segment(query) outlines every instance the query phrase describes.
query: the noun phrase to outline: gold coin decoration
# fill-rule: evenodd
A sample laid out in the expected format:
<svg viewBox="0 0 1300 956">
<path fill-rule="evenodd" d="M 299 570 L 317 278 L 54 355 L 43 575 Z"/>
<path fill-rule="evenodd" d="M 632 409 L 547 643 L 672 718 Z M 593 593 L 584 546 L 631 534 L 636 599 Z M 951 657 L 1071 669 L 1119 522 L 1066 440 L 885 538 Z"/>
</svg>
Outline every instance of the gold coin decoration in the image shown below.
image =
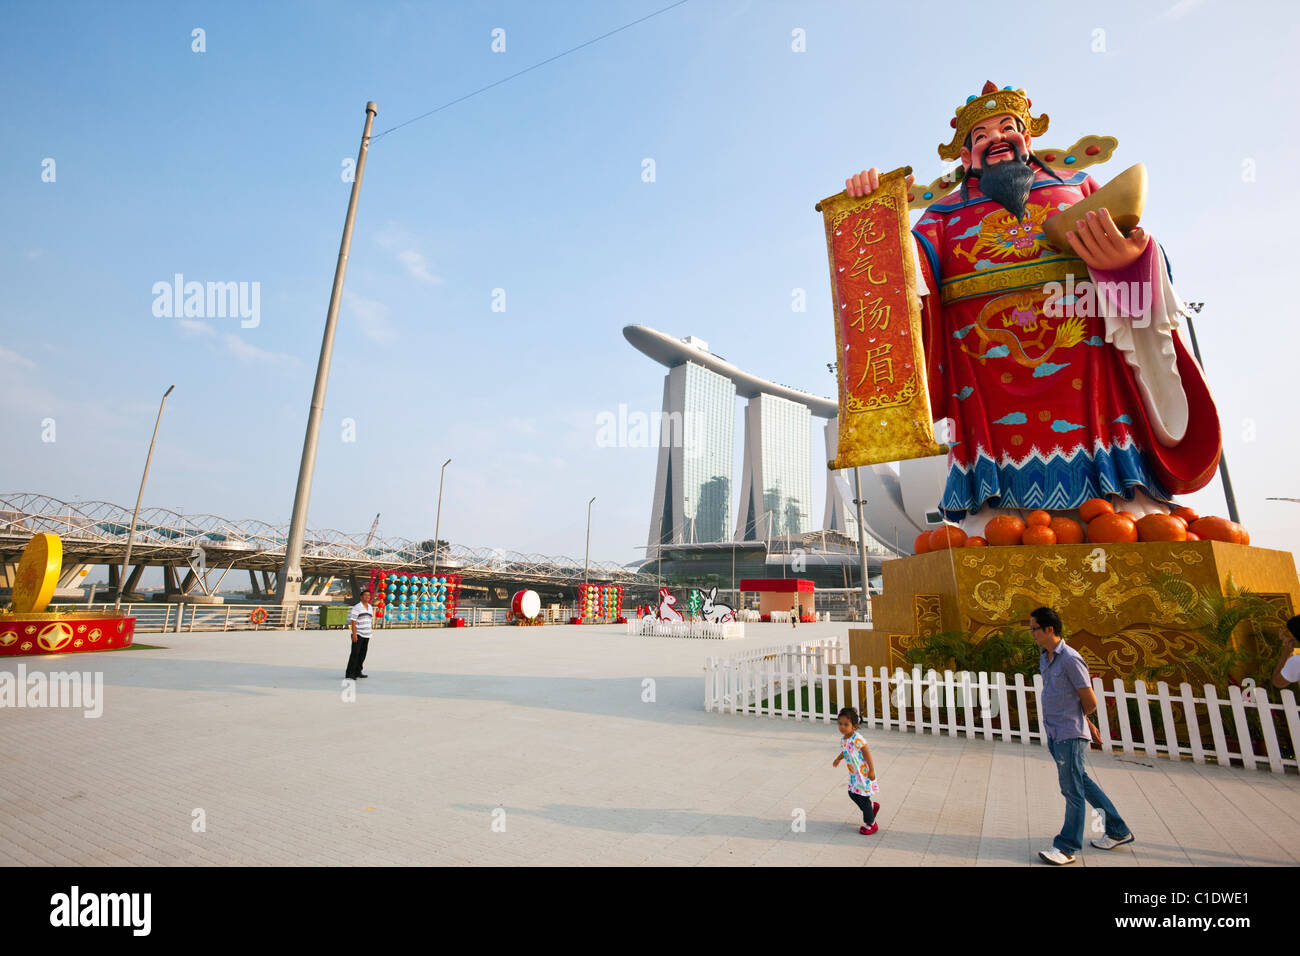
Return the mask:
<svg viewBox="0 0 1300 956">
<path fill-rule="evenodd" d="M 68 645 L 74 637 L 74 632 L 72 626 L 63 621 L 56 621 L 43 628 L 37 638 L 37 642 L 42 649 L 49 652 L 58 652 Z"/>
<path fill-rule="evenodd" d="M 62 546 L 60 536 L 49 533 L 38 533 L 33 536 L 25 548 L 19 564 L 12 591 L 12 603 L 14 614 L 40 613 L 46 610 L 54 594 L 62 566 Z"/>
</svg>

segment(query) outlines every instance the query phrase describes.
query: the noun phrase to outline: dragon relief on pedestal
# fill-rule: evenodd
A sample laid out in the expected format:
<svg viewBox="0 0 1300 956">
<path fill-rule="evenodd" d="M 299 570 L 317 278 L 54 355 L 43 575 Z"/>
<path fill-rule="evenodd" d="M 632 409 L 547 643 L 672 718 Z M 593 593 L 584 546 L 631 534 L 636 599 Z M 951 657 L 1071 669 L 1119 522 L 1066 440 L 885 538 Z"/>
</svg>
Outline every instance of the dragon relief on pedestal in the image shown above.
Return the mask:
<svg viewBox="0 0 1300 956">
<path fill-rule="evenodd" d="M 1014 573 L 1007 576 L 1008 583 L 1005 587 L 988 575 L 989 565 L 980 570 L 986 575 L 986 579 L 978 582 L 972 589 L 972 597 L 978 606 L 1001 620 L 1012 612 L 1015 597 L 1025 597 L 1033 607 L 1043 603 L 1049 606 L 1059 606 L 1062 596 L 1061 588 L 1045 576 L 1049 569 L 1059 572 L 1064 569 L 1066 561 L 1064 555 L 1041 556 L 1038 569 L 1032 580 L 1034 586 L 1028 586 L 1028 580 L 1024 574 Z M 1024 564 L 1024 555 L 1012 556 L 1012 564 Z"/>
<path fill-rule="evenodd" d="M 990 563 L 979 565 L 981 579 L 975 582 L 970 592 L 973 603 L 992 620 L 1006 620 L 1041 604 L 1066 611 L 1071 603 L 1085 601 L 1087 606 L 1078 608 L 1072 614 L 1081 624 L 1083 619 L 1091 619 L 1094 623 L 1118 617 L 1124 608 L 1132 608 L 1134 601 L 1149 601 L 1155 618 L 1174 625 L 1186 624 L 1186 615 L 1176 600 L 1156 587 L 1147 573 L 1140 569 L 1142 557 L 1132 552 L 1116 556 L 1105 572 L 1104 580 L 1097 584 L 1098 573 L 1089 557 L 1081 557 L 1073 568 L 1064 554 L 1033 555 L 1038 565 L 1033 574 Z M 1010 564 L 1019 567 L 1026 565 L 1026 554 L 1010 555 Z M 970 569 L 980 564 L 978 559 L 962 562 Z"/>
<path fill-rule="evenodd" d="M 1119 614 L 1121 606 L 1144 598 L 1150 600 L 1156 618 L 1170 624 L 1188 624 L 1185 613 L 1179 603 L 1171 597 L 1163 594 L 1151 584 L 1149 577 L 1144 572 L 1134 572 L 1126 587 L 1115 570 L 1111 569 L 1105 581 L 1098 586 L 1092 596 L 1092 608 L 1102 617 L 1114 617 Z"/>
</svg>

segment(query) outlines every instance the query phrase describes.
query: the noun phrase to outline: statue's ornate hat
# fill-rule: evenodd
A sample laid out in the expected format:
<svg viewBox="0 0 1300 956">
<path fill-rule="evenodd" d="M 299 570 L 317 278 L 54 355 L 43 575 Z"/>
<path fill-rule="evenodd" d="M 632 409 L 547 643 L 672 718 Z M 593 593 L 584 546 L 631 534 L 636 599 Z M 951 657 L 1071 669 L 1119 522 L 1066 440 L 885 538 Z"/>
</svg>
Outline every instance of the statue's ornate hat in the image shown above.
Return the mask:
<svg viewBox="0 0 1300 956">
<path fill-rule="evenodd" d="M 984 86 L 980 94 L 969 96 L 964 104 L 957 107 L 950 124 L 956 131 L 950 143 L 937 147 L 940 158 L 949 161 L 958 159 L 963 145 L 973 126 L 990 117 L 1009 114 L 1019 118 L 1031 136 L 1039 136 L 1047 131 L 1049 117 L 1045 114 L 1033 118 L 1030 113 L 1031 101 L 1022 89 L 1017 90 L 1009 86 L 1000 89 L 989 80 Z"/>
</svg>

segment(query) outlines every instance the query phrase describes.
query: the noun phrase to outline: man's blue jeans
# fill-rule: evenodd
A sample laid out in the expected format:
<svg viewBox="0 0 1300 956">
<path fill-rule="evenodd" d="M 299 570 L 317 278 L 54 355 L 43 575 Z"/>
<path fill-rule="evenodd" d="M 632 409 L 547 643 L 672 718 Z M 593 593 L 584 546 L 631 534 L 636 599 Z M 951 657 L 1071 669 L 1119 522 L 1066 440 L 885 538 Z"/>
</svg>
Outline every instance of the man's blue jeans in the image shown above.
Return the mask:
<svg viewBox="0 0 1300 956">
<path fill-rule="evenodd" d="M 1068 740 L 1048 741 L 1048 750 L 1057 764 L 1060 790 L 1066 801 L 1066 813 L 1064 825 L 1060 833 L 1054 840 L 1054 847 L 1072 856 L 1082 849 L 1085 819 L 1085 801 L 1104 813 L 1105 834 L 1113 839 L 1123 839 L 1129 835 L 1129 829 L 1101 788 L 1085 773 L 1084 756 L 1089 741 L 1077 738 Z"/>
</svg>

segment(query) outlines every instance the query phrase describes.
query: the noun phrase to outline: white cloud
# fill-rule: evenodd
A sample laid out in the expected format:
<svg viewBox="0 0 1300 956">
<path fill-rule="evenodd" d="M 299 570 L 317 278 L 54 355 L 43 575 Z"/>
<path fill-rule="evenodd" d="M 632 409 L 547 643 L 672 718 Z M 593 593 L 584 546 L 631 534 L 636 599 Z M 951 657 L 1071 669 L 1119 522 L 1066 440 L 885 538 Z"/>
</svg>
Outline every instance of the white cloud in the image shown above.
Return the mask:
<svg viewBox="0 0 1300 956">
<path fill-rule="evenodd" d="M 297 361 L 293 356 L 283 353 L 274 353 L 261 349 L 246 342 L 238 336 L 233 334 L 226 334 L 224 339 L 227 350 L 239 360 L 248 363 L 258 363 L 296 365 Z"/>
<path fill-rule="evenodd" d="M 298 360 L 292 355 L 267 351 L 250 344 L 236 334 L 226 333 L 220 337 L 226 351 L 241 362 L 247 364 L 282 364 L 288 366 L 296 365 Z M 176 324 L 186 336 L 202 339 L 216 338 L 218 334 L 213 325 L 206 321 L 190 319 L 176 319 Z"/>
<path fill-rule="evenodd" d="M 0 346 L 0 365 L 10 365 L 28 369 L 32 369 L 36 368 L 36 363 L 17 353 Z"/>
<path fill-rule="evenodd" d="M 192 336 L 211 336 L 215 334 L 213 327 L 207 322 L 198 320 L 182 318 L 176 321 L 180 329 L 186 334 Z"/>
<path fill-rule="evenodd" d="M 396 256 L 412 277 L 430 284 L 439 284 L 442 280 L 432 273 L 424 256 L 414 249 L 407 249 L 399 252 Z"/>
<path fill-rule="evenodd" d="M 1189 14 L 1198 7 L 1202 5 L 1203 0 L 1179 0 L 1162 13 L 1163 18 L 1169 20 L 1179 20 Z"/>
<path fill-rule="evenodd" d="M 383 249 L 394 250 L 395 257 L 409 275 L 419 281 L 429 284 L 440 284 L 443 280 L 433 272 L 425 255 L 416 248 L 416 239 L 395 222 L 389 221 L 376 236 L 376 241 Z"/>
<path fill-rule="evenodd" d="M 394 326 L 388 317 L 391 310 L 384 303 L 349 292 L 344 292 L 348 314 L 355 319 L 363 335 L 378 345 L 389 345 L 395 343 L 398 337 Z"/>
</svg>

